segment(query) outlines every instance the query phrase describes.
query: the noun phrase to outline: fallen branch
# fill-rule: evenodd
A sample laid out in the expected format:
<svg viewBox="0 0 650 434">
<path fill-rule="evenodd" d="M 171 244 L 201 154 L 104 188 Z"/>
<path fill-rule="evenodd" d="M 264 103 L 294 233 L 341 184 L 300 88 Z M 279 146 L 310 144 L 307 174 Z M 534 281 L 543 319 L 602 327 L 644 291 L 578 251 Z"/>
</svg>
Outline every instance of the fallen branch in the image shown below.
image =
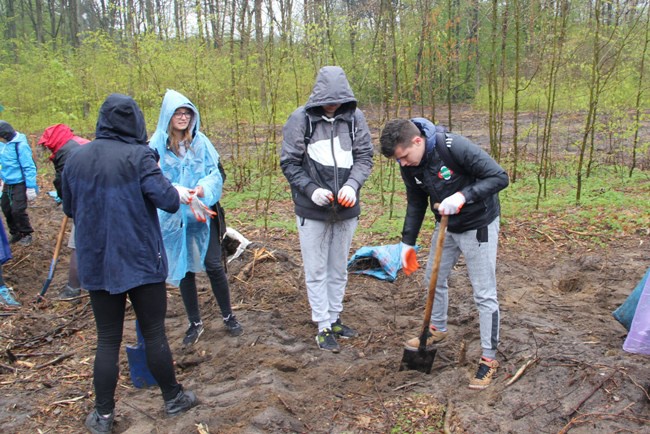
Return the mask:
<svg viewBox="0 0 650 434">
<path fill-rule="evenodd" d="M 450 422 L 453 409 L 453 402 L 450 400 L 448 400 L 445 412 L 443 427 L 443 429 L 445 434 L 449 434 L 451 433 L 450 426 Z"/>
<path fill-rule="evenodd" d="M 287 403 L 280 395 L 277 395 L 277 397 L 291 415 L 295 415 L 295 413 L 293 410 Z"/>
<path fill-rule="evenodd" d="M 17 368 L 7 365 L 0 363 L 0 368 L 5 370 L 11 373 L 17 373 Z"/>
<path fill-rule="evenodd" d="M 394 388 L 393 391 L 397 391 L 403 389 L 420 384 L 420 382 L 412 382 Z"/>
<path fill-rule="evenodd" d="M 584 396 L 579 402 L 568 411 L 563 414 L 564 419 L 565 418 L 573 416 L 586 401 L 598 390 L 617 372 L 615 370 L 608 375 L 603 378 L 591 389 Z"/>
<path fill-rule="evenodd" d="M 572 426 L 583 423 L 589 422 L 589 420 L 593 418 L 598 419 L 613 419 L 617 421 L 621 419 L 626 419 L 638 423 L 638 424 L 647 426 L 650 422 L 650 419 L 645 419 L 632 416 L 625 415 L 620 413 L 615 414 L 601 413 L 586 413 L 577 416 L 569 421 L 557 434 L 566 434 Z"/>
<path fill-rule="evenodd" d="M 513 377 L 506 383 L 506 387 L 510 386 L 512 384 L 518 380 L 523 374 L 526 370 L 527 368 L 531 366 L 539 360 L 538 358 L 533 358 L 528 360 L 517 370 L 517 371 Z"/>
<path fill-rule="evenodd" d="M 86 395 L 82 395 L 77 397 L 63 400 L 53 402 L 51 405 L 55 405 L 66 404 L 74 403 L 82 399 L 86 398 Z"/>
<path fill-rule="evenodd" d="M 50 361 L 36 366 L 35 365 L 34 369 L 39 370 L 45 367 L 56 364 L 74 355 L 74 352 L 70 352 L 61 355 Z"/>
</svg>

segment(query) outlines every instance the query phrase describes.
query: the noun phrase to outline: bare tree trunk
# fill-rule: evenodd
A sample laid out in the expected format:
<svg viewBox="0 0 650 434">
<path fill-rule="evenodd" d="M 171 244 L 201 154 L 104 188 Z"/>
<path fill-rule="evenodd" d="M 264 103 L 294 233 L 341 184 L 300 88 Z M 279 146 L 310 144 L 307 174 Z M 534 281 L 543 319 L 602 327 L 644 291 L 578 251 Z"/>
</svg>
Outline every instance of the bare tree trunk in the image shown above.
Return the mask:
<svg viewBox="0 0 650 434">
<path fill-rule="evenodd" d="M 553 22 L 551 32 L 553 36 L 552 45 L 552 51 L 550 57 L 549 73 L 546 90 L 546 112 L 542 134 L 541 151 L 537 175 L 538 189 L 536 204 L 536 209 L 539 209 L 541 197 L 546 197 L 547 191 L 547 180 L 549 175 L 551 158 L 550 154 L 552 131 L 552 123 L 558 83 L 558 78 L 559 67 L 563 52 L 566 27 L 568 16 L 568 0 L 561 0 L 560 4 L 556 8 L 553 17 Z"/>
<path fill-rule="evenodd" d="M 263 29 L 262 14 L 262 0 L 255 0 L 255 33 L 257 54 L 259 58 L 258 67 L 258 76 L 260 79 L 259 87 L 260 97 L 260 105 L 265 112 L 267 108 L 266 82 L 267 80 L 266 73 L 266 57 L 265 53 Z"/>
<path fill-rule="evenodd" d="M 78 47 L 80 43 L 79 37 L 79 33 L 78 0 L 68 0 L 68 19 L 70 31 L 70 41 L 72 46 Z"/>
<path fill-rule="evenodd" d="M 641 116 L 641 103 L 644 89 L 643 84 L 645 73 L 645 60 L 650 42 L 650 10 L 646 10 L 645 33 L 639 68 L 639 74 L 635 104 L 634 138 L 632 152 L 632 159 L 629 170 L 629 177 L 632 177 L 634 169 L 635 169 L 637 160 L 637 154 L 639 139 L 640 120 Z"/>
</svg>

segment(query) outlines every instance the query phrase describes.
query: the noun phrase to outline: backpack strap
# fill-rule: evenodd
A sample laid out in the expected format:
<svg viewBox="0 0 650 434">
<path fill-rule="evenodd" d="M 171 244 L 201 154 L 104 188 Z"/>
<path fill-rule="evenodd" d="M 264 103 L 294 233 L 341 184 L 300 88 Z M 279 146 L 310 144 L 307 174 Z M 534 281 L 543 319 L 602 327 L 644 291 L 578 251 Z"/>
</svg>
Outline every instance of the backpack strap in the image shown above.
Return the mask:
<svg viewBox="0 0 650 434">
<path fill-rule="evenodd" d="M 440 132 L 436 132 L 436 148 L 441 158 L 447 167 L 451 169 L 454 173 L 461 174 L 464 172 L 462 170 L 455 160 L 449 148 L 450 148 L 453 140 L 447 133 Z"/>
</svg>

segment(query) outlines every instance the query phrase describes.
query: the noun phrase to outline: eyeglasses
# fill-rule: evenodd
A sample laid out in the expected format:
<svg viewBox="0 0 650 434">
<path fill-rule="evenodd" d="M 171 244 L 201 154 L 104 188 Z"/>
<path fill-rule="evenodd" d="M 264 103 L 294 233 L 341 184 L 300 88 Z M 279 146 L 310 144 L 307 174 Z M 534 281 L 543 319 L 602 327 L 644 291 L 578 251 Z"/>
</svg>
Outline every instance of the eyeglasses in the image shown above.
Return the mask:
<svg viewBox="0 0 650 434">
<path fill-rule="evenodd" d="M 189 119 L 193 117 L 193 112 L 175 112 L 173 115 L 174 118 L 178 119 L 185 118 Z"/>
</svg>

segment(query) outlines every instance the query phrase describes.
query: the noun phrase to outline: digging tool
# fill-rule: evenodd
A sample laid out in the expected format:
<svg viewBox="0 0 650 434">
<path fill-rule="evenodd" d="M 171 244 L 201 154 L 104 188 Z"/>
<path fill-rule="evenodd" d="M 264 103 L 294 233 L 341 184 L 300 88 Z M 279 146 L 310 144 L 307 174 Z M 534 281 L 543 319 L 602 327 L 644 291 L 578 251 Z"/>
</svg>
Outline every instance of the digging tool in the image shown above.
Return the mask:
<svg viewBox="0 0 650 434">
<path fill-rule="evenodd" d="M 405 349 L 403 355 L 399 370 L 416 370 L 428 374 L 430 373 L 437 349 L 434 345 L 426 346 L 427 337 L 431 316 L 433 303 L 435 296 L 435 291 L 438 275 L 448 220 L 448 216 L 444 214 L 441 218 L 436 245 L 436 249 L 432 271 L 429 284 L 428 294 L 422 329 L 419 339 L 419 345 L 417 350 Z"/>
<path fill-rule="evenodd" d="M 132 384 L 137 388 L 145 388 L 157 385 L 156 381 L 148 368 L 144 340 L 138 321 L 136 319 L 135 323 L 137 339 L 136 345 L 127 345 L 126 350 Z"/>
<path fill-rule="evenodd" d="M 44 299 L 44 296 L 48 289 L 52 281 L 57 263 L 62 243 L 63 238 L 67 224 L 68 220 L 68 216 L 64 214 L 64 216 L 62 220 L 60 229 L 57 236 L 56 243 L 53 256 L 49 270 L 48 275 L 44 283 L 43 287 L 37 297 L 36 302 L 38 302 Z"/>
</svg>

